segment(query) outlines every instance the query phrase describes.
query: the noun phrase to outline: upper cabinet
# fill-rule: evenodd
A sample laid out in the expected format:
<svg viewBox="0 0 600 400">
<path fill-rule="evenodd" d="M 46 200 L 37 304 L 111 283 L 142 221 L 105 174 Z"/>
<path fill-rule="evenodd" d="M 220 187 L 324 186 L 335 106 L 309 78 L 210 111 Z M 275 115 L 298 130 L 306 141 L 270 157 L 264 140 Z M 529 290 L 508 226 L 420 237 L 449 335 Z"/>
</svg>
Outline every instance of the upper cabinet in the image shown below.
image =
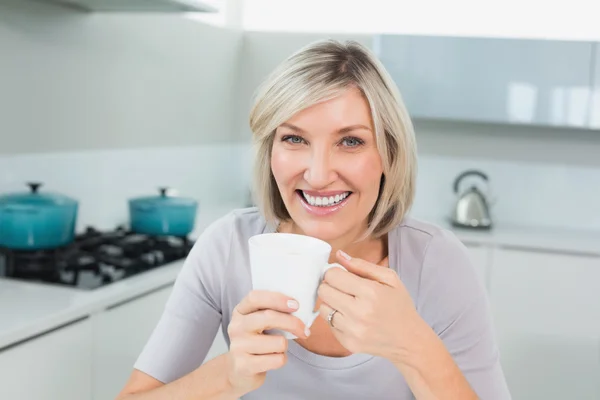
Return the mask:
<svg viewBox="0 0 600 400">
<path fill-rule="evenodd" d="M 587 128 L 590 122 L 593 43 L 541 40 L 528 40 L 485 38 L 465 38 L 389 35 L 376 36 L 375 50 L 399 87 L 411 115 L 418 118 L 445 119 L 483 122 L 527 124 Z"/>
<path fill-rule="evenodd" d="M 600 43 L 596 43 L 595 46 L 593 67 L 594 67 L 592 80 L 593 84 L 593 90 L 591 110 L 590 117 L 590 125 L 595 129 L 600 129 Z"/>
<path fill-rule="evenodd" d="M 214 2 L 199 0 L 42 0 L 44 2 L 86 11 L 107 12 L 216 12 L 219 10 L 214 6 Z"/>
</svg>

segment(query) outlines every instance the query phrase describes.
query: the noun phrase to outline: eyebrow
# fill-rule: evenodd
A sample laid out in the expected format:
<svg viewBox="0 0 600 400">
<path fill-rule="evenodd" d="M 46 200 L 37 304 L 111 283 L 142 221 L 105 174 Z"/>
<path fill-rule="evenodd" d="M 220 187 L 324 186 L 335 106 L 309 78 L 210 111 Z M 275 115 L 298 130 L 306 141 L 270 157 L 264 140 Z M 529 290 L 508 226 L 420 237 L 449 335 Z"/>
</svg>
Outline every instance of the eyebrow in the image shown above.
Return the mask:
<svg viewBox="0 0 600 400">
<path fill-rule="evenodd" d="M 368 127 L 364 125 L 360 124 L 354 124 L 356 125 L 352 125 L 344 127 L 338 130 L 337 133 L 341 134 L 350 132 L 356 130 L 366 130 L 370 131 L 372 130 Z M 282 123 L 281 126 L 284 127 L 288 128 L 295 131 L 299 133 L 307 133 L 304 130 L 294 125 L 287 123 Z"/>
</svg>

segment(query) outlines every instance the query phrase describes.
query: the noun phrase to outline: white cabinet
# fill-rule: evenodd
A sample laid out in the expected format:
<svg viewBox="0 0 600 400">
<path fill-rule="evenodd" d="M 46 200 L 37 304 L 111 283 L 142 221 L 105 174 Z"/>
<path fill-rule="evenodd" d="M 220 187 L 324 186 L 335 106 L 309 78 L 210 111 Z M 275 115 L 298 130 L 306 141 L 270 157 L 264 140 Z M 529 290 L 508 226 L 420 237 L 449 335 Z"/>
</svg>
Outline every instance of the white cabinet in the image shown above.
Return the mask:
<svg viewBox="0 0 600 400">
<path fill-rule="evenodd" d="M 514 399 L 540 400 L 587 399 L 600 399 L 600 258 L 565 254 L 500 248 L 495 251 L 490 280 L 491 301 L 500 347 L 502 364 Z"/>
<path fill-rule="evenodd" d="M 114 399 L 124 386 L 132 371 L 135 362 L 160 318 L 172 289 L 172 285 L 165 287 L 115 306 L 97 315 L 94 320 L 93 375 L 93 400 L 99 400 Z"/>
<path fill-rule="evenodd" d="M 595 50 L 594 54 L 595 58 L 593 63 L 594 67 L 593 76 L 592 80 L 593 84 L 592 103 L 590 117 L 590 124 L 592 128 L 596 129 L 600 129 L 600 42 L 594 44 Z"/>
<path fill-rule="evenodd" d="M 0 399 L 29 400 L 91 400 L 91 372 L 89 367 L 91 362 L 91 324 L 88 318 L 62 327 L 15 345 L 0 352 Z"/>
<path fill-rule="evenodd" d="M 383 35 L 376 38 L 375 46 L 377 53 L 397 84 L 412 116 L 422 118 L 579 127 L 588 126 L 589 119 L 592 43 L 561 41 L 485 38 L 461 38 L 395 35 Z"/>
</svg>

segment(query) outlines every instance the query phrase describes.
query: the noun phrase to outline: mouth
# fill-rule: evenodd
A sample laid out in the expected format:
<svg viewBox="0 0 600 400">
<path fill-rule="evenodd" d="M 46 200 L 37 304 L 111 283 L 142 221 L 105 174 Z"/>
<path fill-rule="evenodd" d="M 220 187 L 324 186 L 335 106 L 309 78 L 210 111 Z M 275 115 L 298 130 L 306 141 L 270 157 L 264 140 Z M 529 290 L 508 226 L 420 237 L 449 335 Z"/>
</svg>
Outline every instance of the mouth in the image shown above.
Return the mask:
<svg viewBox="0 0 600 400">
<path fill-rule="evenodd" d="M 314 196 L 302 190 L 296 190 L 296 193 L 300 199 L 301 203 L 308 212 L 315 215 L 328 215 L 338 211 L 347 204 L 348 200 L 352 195 L 351 191 L 333 193 L 328 196 Z"/>
</svg>

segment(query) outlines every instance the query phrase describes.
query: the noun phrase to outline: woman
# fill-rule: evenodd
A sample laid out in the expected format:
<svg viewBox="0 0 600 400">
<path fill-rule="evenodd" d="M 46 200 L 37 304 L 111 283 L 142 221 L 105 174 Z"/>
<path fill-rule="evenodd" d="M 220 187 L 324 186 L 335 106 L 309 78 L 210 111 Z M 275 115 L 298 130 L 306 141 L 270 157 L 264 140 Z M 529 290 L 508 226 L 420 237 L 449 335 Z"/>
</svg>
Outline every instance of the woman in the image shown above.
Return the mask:
<svg viewBox="0 0 600 400">
<path fill-rule="evenodd" d="M 510 399 L 496 346 L 485 290 L 481 286 L 463 245 L 449 231 L 407 217 L 415 191 L 416 152 L 413 128 L 395 85 L 377 59 L 359 44 L 324 41 L 305 47 L 281 64 L 260 89 L 249 120 L 258 150 L 256 161 L 256 190 L 260 207 L 235 211 L 211 225 L 201 236 L 184 265 L 159 324 L 139 358 L 120 399 L 388 399 Z M 330 269 L 318 290 L 320 317 L 309 328 L 291 314 L 299 304 L 281 293 L 252 291 L 247 241 L 253 235 L 275 231 L 308 235 L 327 241 L 333 248 L 330 261 L 342 264 L 348 270 Z M 230 352 L 201 364 L 221 323 Z M 296 341 L 261 333 L 274 327 L 297 335 Z"/>
</svg>

